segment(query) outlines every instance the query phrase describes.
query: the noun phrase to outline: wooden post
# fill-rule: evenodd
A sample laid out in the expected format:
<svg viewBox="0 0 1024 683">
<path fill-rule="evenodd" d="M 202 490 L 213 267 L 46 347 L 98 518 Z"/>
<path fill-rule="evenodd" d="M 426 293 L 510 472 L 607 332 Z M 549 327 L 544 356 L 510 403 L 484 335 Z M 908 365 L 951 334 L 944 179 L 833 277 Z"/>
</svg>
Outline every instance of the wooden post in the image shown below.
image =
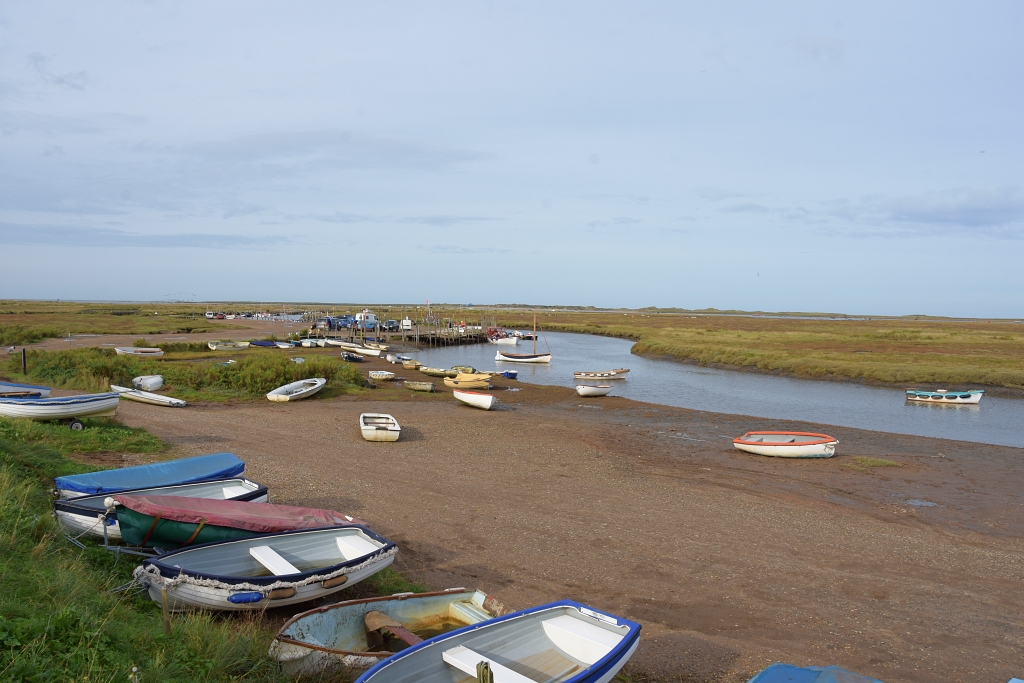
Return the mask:
<svg viewBox="0 0 1024 683">
<path fill-rule="evenodd" d="M 165 635 L 171 635 L 171 627 L 167 591 L 166 587 L 161 587 L 162 613 L 162 618 Z"/>
<path fill-rule="evenodd" d="M 22 371 L 23 375 L 27 375 L 27 369 L 26 350 L 24 347 L 22 350 Z"/>
</svg>

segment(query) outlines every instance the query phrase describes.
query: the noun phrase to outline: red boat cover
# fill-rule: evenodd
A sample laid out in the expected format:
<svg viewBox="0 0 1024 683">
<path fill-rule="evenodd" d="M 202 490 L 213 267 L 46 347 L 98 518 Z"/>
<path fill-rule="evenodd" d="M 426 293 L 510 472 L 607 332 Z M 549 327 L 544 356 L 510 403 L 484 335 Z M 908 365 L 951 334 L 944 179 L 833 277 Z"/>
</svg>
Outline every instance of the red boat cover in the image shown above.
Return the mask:
<svg viewBox="0 0 1024 683">
<path fill-rule="evenodd" d="M 172 496 L 115 495 L 114 499 L 119 504 L 139 513 L 179 522 L 213 525 L 247 530 L 260 533 L 268 533 L 299 529 L 333 526 L 366 525 L 363 521 L 335 511 L 264 503 Z"/>
</svg>

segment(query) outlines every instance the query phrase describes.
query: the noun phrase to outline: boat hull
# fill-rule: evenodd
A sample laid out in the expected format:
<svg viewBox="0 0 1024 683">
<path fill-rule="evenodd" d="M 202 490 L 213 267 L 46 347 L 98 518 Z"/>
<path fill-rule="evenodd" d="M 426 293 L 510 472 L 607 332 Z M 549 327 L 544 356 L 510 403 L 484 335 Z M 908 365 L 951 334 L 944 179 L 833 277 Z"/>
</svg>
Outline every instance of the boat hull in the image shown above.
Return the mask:
<svg viewBox="0 0 1024 683">
<path fill-rule="evenodd" d="M 389 381 L 395 379 L 395 373 L 387 371 L 369 371 L 368 376 L 372 379 L 382 381 Z"/>
<path fill-rule="evenodd" d="M 487 340 L 492 344 L 501 345 L 510 345 L 514 346 L 519 343 L 519 339 L 516 337 L 502 337 L 504 338 L 492 339 Z"/>
<path fill-rule="evenodd" d="M 512 354 L 504 353 L 499 350 L 496 354 L 495 361 L 526 363 L 550 363 L 552 358 L 551 354 Z"/>
<path fill-rule="evenodd" d="M 434 392 L 435 383 L 431 382 L 411 381 L 405 381 L 404 386 L 412 391 L 429 392 Z"/>
<path fill-rule="evenodd" d="M 59 397 L 37 398 L 0 398 L 0 415 L 17 418 L 25 418 L 42 421 L 88 417 L 111 416 L 115 415 L 120 396 L 116 393 L 99 394 Z"/>
<path fill-rule="evenodd" d="M 309 397 L 315 394 L 325 386 L 326 382 L 326 378 L 314 378 L 310 380 L 303 380 L 285 385 L 270 392 L 265 396 L 271 401 L 278 402 L 288 402 L 301 400 Z"/>
<path fill-rule="evenodd" d="M 184 407 L 187 405 L 185 401 L 171 397 L 115 385 L 110 385 L 112 391 L 116 392 L 123 398 L 143 403 L 167 407 Z"/>
<path fill-rule="evenodd" d="M 588 371 L 574 372 L 574 378 L 577 380 L 594 380 L 598 381 L 615 380 L 625 380 L 629 370 L 627 369 L 616 369 L 618 370 L 589 372 Z"/>
<path fill-rule="evenodd" d="M 160 357 L 164 355 L 164 350 L 157 348 L 133 347 L 115 347 L 115 353 L 118 355 L 128 355 L 142 357 Z"/>
<path fill-rule="evenodd" d="M 362 436 L 366 441 L 379 442 L 393 442 L 399 440 L 401 428 L 393 416 L 386 414 L 376 414 L 364 413 L 359 416 L 359 423 Z"/>
<path fill-rule="evenodd" d="M 743 436 L 734 439 L 734 447 L 742 451 L 763 456 L 793 458 L 826 458 L 834 455 L 838 440 L 828 435 L 802 432 L 749 432 Z"/>
<path fill-rule="evenodd" d="M 490 394 L 486 394 L 469 391 L 465 391 L 456 389 L 453 393 L 454 397 L 460 402 L 475 408 L 486 410 L 490 410 L 495 405 L 497 401 L 496 397 Z"/>
<path fill-rule="evenodd" d="M 606 396 L 611 392 L 612 388 L 610 385 L 596 386 L 577 385 L 575 388 L 579 396 L 584 397 L 595 397 Z"/>
<path fill-rule="evenodd" d="M 471 390 L 476 389 L 487 389 L 491 388 L 489 380 L 482 379 L 466 380 L 458 380 L 445 377 L 444 384 L 450 388 L 461 389 L 467 389 Z"/>
<path fill-rule="evenodd" d="M 973 405 L 979 403 L 985 392 L 984 390 L 954 391 L 935 392 L 909 389 L 905 392 L 907 401 L 937 405 Z"/>
<path fill-rule="evenodd" d="M 52 389 L 48 386 L 43 386 L 0 381 L 0 397 L 9 396 L 29 396 L 39 398 L 49 398 Z"/>
</svg>

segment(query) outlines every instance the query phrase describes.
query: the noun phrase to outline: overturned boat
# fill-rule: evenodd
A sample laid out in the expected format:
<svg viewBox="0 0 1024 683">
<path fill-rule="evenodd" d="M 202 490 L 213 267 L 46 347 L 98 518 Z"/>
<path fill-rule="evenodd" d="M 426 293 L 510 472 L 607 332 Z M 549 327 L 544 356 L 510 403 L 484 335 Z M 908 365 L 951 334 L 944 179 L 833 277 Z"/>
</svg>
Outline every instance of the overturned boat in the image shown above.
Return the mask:
<svg viewBox="0 0 1024 683">
<path fill-rule="evenodd" d="M 58 477 L 54 480 L 57 495 L 62 498 L 72 498 L 86 495 L 118 493 L 132 489 L 167 486 L 210 480 L 236 477 L 244 472 L 245 463 L 234 454 L 225 452 L 88 473 Z"/>
</svg>

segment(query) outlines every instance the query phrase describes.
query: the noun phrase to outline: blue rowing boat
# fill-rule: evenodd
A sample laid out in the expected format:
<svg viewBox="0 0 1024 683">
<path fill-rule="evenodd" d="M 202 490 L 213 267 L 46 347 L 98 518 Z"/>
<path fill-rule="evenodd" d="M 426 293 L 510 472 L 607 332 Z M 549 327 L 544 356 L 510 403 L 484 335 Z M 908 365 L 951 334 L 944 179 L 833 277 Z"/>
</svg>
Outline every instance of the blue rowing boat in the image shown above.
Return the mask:
<svg viewBox="0 0 1024 683">
<path fill-rule="evenodd" d="M 245 463 L 232 453 L 218 453 L 182 459 L 83 474 L 57 477 L 54 482 L 60 498 L 68 498 L 101 493 L 111 494 L 133 489 L 183 484 L 213 479 L 222 479 L 235 477 L 244 473 Z"/>
<path fill-rule="evenodd" d="M 49 397 L 51 390 L 50 386 L 45 386 L 17 383 L 5 381 L 0 381 L 0 396 L 17 397 L 26 397 L 45 398 Z"/>
<path fill-rule="evenodd" d="M 777 663 L 763 670 L 748 681 L 748 683 L 883 683 L 877 679 L 848 671 L 837 666 L 819 667 L 797 667 L 789 664 Z"/>
</svg>

